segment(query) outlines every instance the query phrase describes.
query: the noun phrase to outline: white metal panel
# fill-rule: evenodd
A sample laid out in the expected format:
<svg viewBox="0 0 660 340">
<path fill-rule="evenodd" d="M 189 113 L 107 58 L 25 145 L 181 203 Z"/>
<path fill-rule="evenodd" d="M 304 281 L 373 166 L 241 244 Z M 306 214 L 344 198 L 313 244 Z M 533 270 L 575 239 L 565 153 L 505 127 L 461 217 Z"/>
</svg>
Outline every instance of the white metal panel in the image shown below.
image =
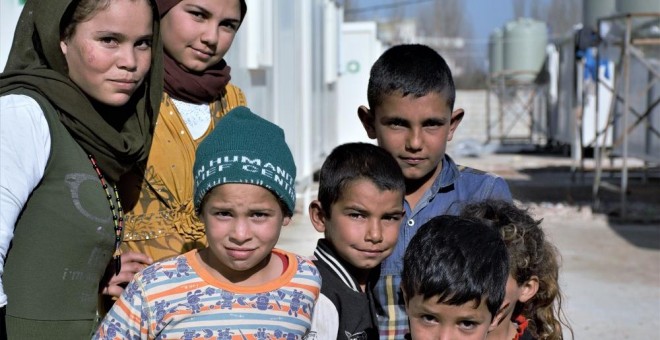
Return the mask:
<svg viewBox="0 0 660 340">
<path fill-rule="evenodd" d="M 360 105 L 368 106 L 367 97 L 367 87 L 371 67 L 383 51 L 383 45 L 377 38 L 377 22 L 352 22 L 344 24 L 342 28 L 340 70 L 341 75 L 338 81 L 338 88 L 337 93 L 338 99 L 337 122 L 337 143 L 342 144 L 348 142 L 372 142 L 367 136 L 357 116 L 357 110 Z"/>
<path fill-rule="evenodd" d="M 263 8 L 261 1 L 248 1 L 248 13 L 235 41 L 226 58 L 232 69 L 232 82 L 244 90 L 250 109 L 277 124 L 285 131 L 287 141 L 292 150 L 298 170 L 298 189 L 309 196 L 313 173 L 318 169 L 330 149 L 336 145 L 335 128 L 337 102 L 336 89 L 338 57 L 338 39 L 331 39 L 342 23 L 341 8 L 332 0 L 279 1 L 269 0 L 271 9 Z M 270 24 L 263 19 L 270 15 Z M 267 45 L 263 39 L 273 40 Z"/>
<path fill-rule="evenodd" d="M 612 131 L 606 129 L 614 95 L 610 89 L 614 89 L 614 79 L 615 75 L 614 68 L 614 62 L 609 61 L 605 64 L 598 66 L 598 72 L 599 82 L 597 83 L 598 91 L 595 89 L 596 84 L 595 80 L 590 79 L 585 82 L 582 125 L 582 141 L 583 145 L 594 145 L 597 131 L 600 133 L 598 145 L 607 147 L 612 146 Z M 606 133 L 601 133 L 606 130 Z"/>
<path fill-rule="evenodd" d="M 298 154 L 298 168 L 299 178 L 302 179 L 312 174 L 312 168 L 311 132 L 312 126 L 311 122 L 313 86 L 314 72 L 317 71 L 312 63 L 312 54 L 314 51 L 312 44 L 313 23 L 312 19 L 314 2 L 310 1 L 300 1 L 298 8 L 300 20 L 298 33 L 300 34 L 299 42 L 298 69 L 293 73 L 298 75 L 299 90 L 296 94 L 299 108 L 297 120 L 299 120 L 298 126 L 295 132 L 297 136 L 295 148 Z"/>
<path fill-rule="evenodd" d="M 19 0 L 0 0 L 0 70 L 4 69 L 10 51 L 14 33 L 17 22 L 23 7 L 23 1 Z"/>
<path fill-rule="evenodd" d="M 273 24 L 273 0 L 262 0 L 257 3 L 251 1 L 247 4 L 249 10 L 242 28 L 246 31 L 246 44 L 247 52 L 245 56 L 245 64 L 248 69 L 257 69 L 272 66 L 273 42 Z"/>
<path fill-rule="evenodd" d="M 338 6 L 331 0 L 325 0 L 324 9 L 324 29 L 323 33 L 324 65 L 324 80 L 326 84 L 331 84 L 337 81 L 338 73 L 339 72 L 338 68 L 339 38 L 339 28 L 341 24 L 339 20 L 341 16 Z"/>
<path fill-rule="evenodd" d="M 578 94 L 581 90 L 575 87 L 579 85 L 577 81 L 582 77 L 582 73 L 577 69 L 579 65 L 575 59 L 575 39 L 572 34 L 562 41 L 557 43 L 557 47 L 559 52 L 559 68 L 549 70 L 558 73 L 551 77 L 557 77 L 558 85 L 557 102 L 556 106 L 551 105 L 548 118 L 549 128 L 549 139 L 553 140 L 560 143 L 579 147 L 578 135 L 576 128 L 576 118 L 579 101 Z"/>
</svg>

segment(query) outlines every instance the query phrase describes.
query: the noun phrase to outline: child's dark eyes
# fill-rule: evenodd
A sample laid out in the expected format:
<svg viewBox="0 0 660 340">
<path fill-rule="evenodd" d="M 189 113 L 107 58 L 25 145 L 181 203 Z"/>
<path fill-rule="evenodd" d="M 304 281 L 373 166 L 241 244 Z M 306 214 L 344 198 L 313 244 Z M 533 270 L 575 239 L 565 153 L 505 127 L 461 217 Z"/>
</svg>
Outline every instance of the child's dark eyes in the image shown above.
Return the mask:
<svg viewBox="0 0 660 340">
<path fill-rule="evenodd" d="M 422 124 L 422 127 L 426 130 L 434 131 L 444 126 L 444 122 L 440 120 L 437 120 L 434 119 L 426 121 Z"/>
<path fill-rule="evenodd" d="M 150 49 L 152 45 L 152 40 L 150 39 L 144 39 L 144 40 L 137 41 L 135 46 L 141 49 Z"/>
<path fill-rule="evenodd" d="M 232 30 L 237 31 L 238 29 L 238 24 L 232 21 L 226 20 L 227 21 L 222 21 L 220 24 L 221 27 L 225 27 Z"/>
<path fill-rule="evenodd" d="M 426 122 L 422 125 L 425 127 L 437 127 L 445 125 L 442 122 L 433 120 L 431 121 Z"/>
<path fill-rule="evenodd" d="M 211 214 L 219 218 L 231 218 L 234 216 L 232 212 L 223 210 L 219 210 L 215 211 L 212 211 Z M 250 216 L 250 218 L 259 220 L 268 218 L 271 214 L 267 212 L 252 212 L 249 216 Z"/>
<path fill-rule="evenodd" d="M 100 37 L 99 40 L 102 44 L 107 45 L 116 46 L 119 44 L 118 40 L 114 37 Z"/>
<path fill-rule="evenodd" d="M 423 322 L 428 323 L 434 324 L 438 323 L 438 322 L 437 318 L 433 315 L 429 314 L 424 314 L 420 316 L 420 318 Z"/>
<path fill-rule="evenodd" d="M 252 215 L 253 218 L 261 219 L 266 218 L 270 215 L 269 214 L 264 212 L 254 212 Z"/>
<path fill-rule="evenodd" d="M 364 214 L 356 212 L 352 212 L 347 214 L 350 218 L 355 219 L 361 219 L 365 217 Z"/>
<path fill-rule="evenodd" d="M 387 127 L 388 126 L 394 128 L 406 127 L 407 125 L 405 121 L 401 119 L 393 119 L 386 122 Z"/>
<path fill-rule="evenodd" d="M 467 330 L 471 330 L 475 328 L 479 325 L 479 323 L 474 321 L 468 320 L 463 320 L 458 322 L 460 323 L 458 324 L 461 329 Z"/>
<path fill-rule="evenodd" d="M 399 214 L 387 215 L 383 217 L 384 220 L 391 221 L 399 221 L 402 219 L 403 215 L 402 213 Z"/>
<path fill-rule="evenodd" d="M 208 16 L 204 13 L 200 11 L 199 11 L 192 10 L 187 12 L 192 16 L 197 19 L 206 19 L 207 17 Z"/>
<path fill-rule="evenodd" d="M 230 217 L 232 216 L 230 212 L 228 211 L 222 211 L 221 210 L 213 212 L 213 215 L 220 217 Z"/>
</svg>

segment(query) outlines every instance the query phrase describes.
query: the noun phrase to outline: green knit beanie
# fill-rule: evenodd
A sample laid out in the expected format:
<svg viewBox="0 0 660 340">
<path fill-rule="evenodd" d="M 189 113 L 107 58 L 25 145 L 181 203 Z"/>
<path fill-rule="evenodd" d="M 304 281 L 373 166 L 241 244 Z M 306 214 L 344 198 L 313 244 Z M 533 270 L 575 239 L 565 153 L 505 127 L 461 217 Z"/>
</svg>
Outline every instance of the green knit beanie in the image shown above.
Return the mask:
<svg viewBox="0 0 660 340">
<path fill-rule="evenodd" d="M 194 201 L 195 207 L 198 211 L 203 198 L 213 187 L 227 183 L 243 183 L 261 186 L 270 190 L 285 203 L 290 213 L 294 212 L 296 195 L 295 188 L 296 168 L 292 154 L 285 140 L 284 132 L 281 128 L 267 120 L 253 113 L 247 107 L 237 107 L 229 112 L 218 123 L 213 131 L 202 141 L 197 149 L 193 171 L 194 179 Z"/>
</svg>

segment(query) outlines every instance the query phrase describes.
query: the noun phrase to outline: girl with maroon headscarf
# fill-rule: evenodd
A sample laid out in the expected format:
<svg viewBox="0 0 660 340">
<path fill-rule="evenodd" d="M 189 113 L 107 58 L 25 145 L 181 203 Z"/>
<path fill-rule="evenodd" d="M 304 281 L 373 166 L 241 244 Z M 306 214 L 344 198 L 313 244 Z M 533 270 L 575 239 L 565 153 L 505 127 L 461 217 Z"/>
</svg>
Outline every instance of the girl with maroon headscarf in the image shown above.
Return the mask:
<svg viewBox="0 0 660 340">
<path fill-rule="evenodd" d="M 245 97 L 241 90 L 230 83 L 230 68 L 223 59 L 231 45 L 247 11 L 245 0 L 156 0 L 161 20 L 161 32 L 164 50 L 165 80 L 164 91 L 149 158 L 146 164 L 138 164 L 138 171 L 123 179 L 122 194 L 127 198 L 123 249 L 145 253 L 155 261 L 184 253 L 195 248 L 204 248 L 207 244 L 203 225 L 194 214 L 192 173 L 195 151 L 198 145 L 224 115 L 236 106 L 246 105 Z"/>
</svg>

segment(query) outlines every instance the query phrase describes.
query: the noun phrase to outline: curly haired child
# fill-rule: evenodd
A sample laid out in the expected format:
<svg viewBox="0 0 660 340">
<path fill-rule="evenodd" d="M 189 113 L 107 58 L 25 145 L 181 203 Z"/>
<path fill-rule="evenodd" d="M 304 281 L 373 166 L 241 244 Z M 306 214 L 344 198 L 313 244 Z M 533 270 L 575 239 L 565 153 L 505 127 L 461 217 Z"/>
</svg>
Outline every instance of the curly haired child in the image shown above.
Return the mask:
<svg viewBox="0 0 660 340">
<path fill-rule="evenodd" d="M 465 206 L 461 212 L 462 216 L 485 219 L 497 231 L 501 234 L 508 250 L 509 256 L 510 271 L 503 308 L 505 308 L 505 316 L 497 328 L 488 334 L 488 340 L 505 339 L 533 339 L 554 340 L 563 339 L 562 325 L 572 333 L 562 309 L 562 295 L 558 280 L 560 254 L 556 247 L 546 239 L 545 234 L 540 225 L 542 220 L 536 220 L 524 209 L 519 208 L 512 203 L 500 200 L 486 200 Z"/>
</svg>

